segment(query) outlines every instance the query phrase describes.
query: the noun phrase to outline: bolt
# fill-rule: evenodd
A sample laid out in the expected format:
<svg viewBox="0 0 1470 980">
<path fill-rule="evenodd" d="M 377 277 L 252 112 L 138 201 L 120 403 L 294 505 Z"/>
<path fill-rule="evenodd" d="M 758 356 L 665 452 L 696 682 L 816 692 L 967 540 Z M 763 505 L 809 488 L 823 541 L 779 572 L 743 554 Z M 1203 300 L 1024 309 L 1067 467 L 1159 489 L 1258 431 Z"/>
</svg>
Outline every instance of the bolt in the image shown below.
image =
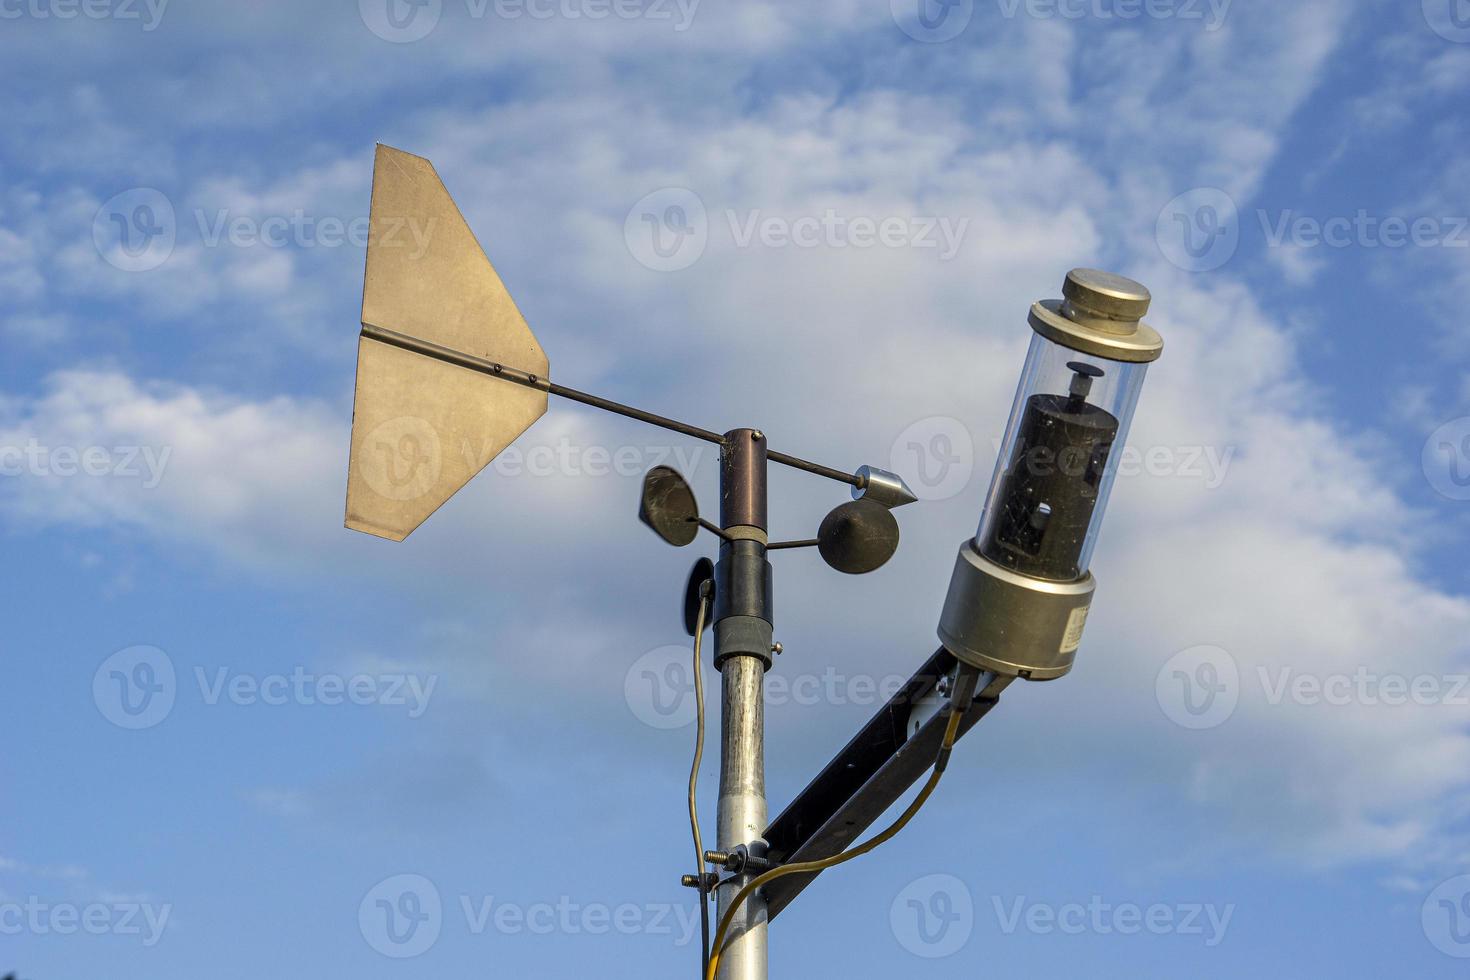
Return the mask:
<svg viewBox="0 0 1470 980">
<path fill-rule="evenodd" d="M 712 892 L 719 882 L 719 878 L 718 874 L 712 872 L 705 874 L 704 879 L 705 891 Z M 699 876 L 691 874 L 686 874 L 681 877 L 681 885 L 685 887 L 696 888 L 700 888 L 700 883 Z"/>
<path fill-rule="evenodd" d="M 779 655 L 783 653 L 783 645 L 779 642 L 775 642 L 771 648 L 771 652 L 776 655 Z"/>
</svg>

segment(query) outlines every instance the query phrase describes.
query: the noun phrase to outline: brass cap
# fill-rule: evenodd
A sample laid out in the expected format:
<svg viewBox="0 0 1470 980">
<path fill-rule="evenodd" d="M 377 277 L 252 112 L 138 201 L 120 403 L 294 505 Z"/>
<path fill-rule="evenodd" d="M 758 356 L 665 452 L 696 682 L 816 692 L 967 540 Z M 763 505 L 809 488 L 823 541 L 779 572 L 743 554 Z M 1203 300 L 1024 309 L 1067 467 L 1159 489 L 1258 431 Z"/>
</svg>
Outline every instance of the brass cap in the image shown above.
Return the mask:
<svg viewBox="0 0 1470 980">
<path fill-rule="evenodd" d="M 1130 279 L 1099 270 L 1080 268 L 1068 272 L 1063 287 L 1064 299 L 1040 301 L 1032 306 L 1029 322 L 1035 331 L 1055 343 L 1087 354 L 1124 362 L 1151 362 L 1162 354 L 1163 342 L 1158 333 L 1141 319 L 1150 307 L 1151 295 L 1144 286 Z"/>
<path fill-rule="evenodd" d="M 1063 288 L 1063 295 L 1070 305 L 1077 308 L 1079 312 L 1100 318 L 1123 321 L 1139 321 L 1146 315 L 1152 298 L 1147 288 L 1134 280 L 1096 269 L 1076 268 L 1067 273 Z"/>
</svg>

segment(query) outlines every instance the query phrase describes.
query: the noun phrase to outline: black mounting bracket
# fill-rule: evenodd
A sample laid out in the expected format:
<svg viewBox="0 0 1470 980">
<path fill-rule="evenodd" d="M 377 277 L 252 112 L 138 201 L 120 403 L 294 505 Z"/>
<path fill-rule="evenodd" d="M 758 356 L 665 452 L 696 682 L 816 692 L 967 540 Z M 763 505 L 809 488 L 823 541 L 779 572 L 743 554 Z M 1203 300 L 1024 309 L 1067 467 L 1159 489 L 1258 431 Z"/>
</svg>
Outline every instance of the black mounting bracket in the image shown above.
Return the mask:
<svg viewBox="0 0 1470 980">
<path fill-rule="evenodd" d="M 948 693 L 940 686 L 951 682 L 959 661 L 941 647 L 848 743 L 768 827 L 763 835 L 768 844 L 768 859 L 776 865 L 825 859 L 843 851 L 932 767 L 940 749 L 947 720 L 945 711 L 937 711 L 910 736 L 910 722 L 914 709 L 934 695 Z M 957 733 L 962 737 L 998 703 L 999 695 L 1011 678 L 985 674 Z M 769 919 L 774 919 L 820 872 L 780 877 L 764 887 Z"/>
</svg>

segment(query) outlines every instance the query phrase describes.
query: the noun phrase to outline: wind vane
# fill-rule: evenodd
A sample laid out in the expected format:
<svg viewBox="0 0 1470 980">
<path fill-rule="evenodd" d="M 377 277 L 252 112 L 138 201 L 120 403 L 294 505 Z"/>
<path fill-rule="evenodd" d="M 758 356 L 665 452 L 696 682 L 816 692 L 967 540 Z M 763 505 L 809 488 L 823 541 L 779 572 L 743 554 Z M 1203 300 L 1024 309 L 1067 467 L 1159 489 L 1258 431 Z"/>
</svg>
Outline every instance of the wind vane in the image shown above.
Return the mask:
<svg viewBox="0 0 1470 980">
<path fill-rule="evenodd" d="M 822 871 L 869 852 L 902 830 L 933 792 L 956 741 L 988 712 L 1015 677 L 1045 681 L 1070 671 L 1096 584 L 1088 567 L 1117 464 L 1112 449 L 1124 443 L 1147 365 L 1162 353 L 1160 336 L 1140 320 L 1151 302 L 1146 288 L 1131 280 L 1084 268 L 1068 273 L 1062 299 L 1037 302 L 1028 318 L 1034 333 L 978 534 L 962 544 L 939 627 L 942 645 L 773 822 L 768 820 L 764 781 L 763 679 L 780 647 L 772 642 L 772 551 L 811 546 L 836 570 L 857 575 L 879 569 L 896 550 L 900 532 L 891 510 L 917 499 L 899 476 L 868 465 L 850 473 L 770 449 L 761 431 L 744 427 L 718 433 L 551 382 L 547 357 L 429 160 L 381 144 L 376 149 L 347 492 L 346 527 L 400 542 L 546 412 L 551 394 L 716 444 L 721 452 L 719 523 L 703 518 L 685 478 L 670 467 L 654 467 L 645 478 L 638 517 L 670 545 L 691 545 L 702 528 L 720 541 L 718 563 L 699 558 L 684 589 L 684 623 L 692 636 L 698 731 L 688 802 L 698 865 L 683 883 L 698 890 L 705 929 L 700 974 L 710 980 L 765 980 L 768 924 Z M 772 462 L 848 485 L 853 498 L 833 508 L 811 539 L 771 543 L 767 534 L 767 466 Z M 701 641 L 710 625 L 722 682 L 721 769 L 716 850 L 703 850 L 695 793 L 704 731 Z M 928 779 L 896 822 L 859 845 L 853 842 L 927 772 Z M 708 896 L 717 898 L 720 919 L 712 943 L 708 934 Z M 409 223 L 426 233 L 410 250 L 400 232 Z M 484 447 L 480 454 L 440 452 L 445 445 Z"/>
</svg>

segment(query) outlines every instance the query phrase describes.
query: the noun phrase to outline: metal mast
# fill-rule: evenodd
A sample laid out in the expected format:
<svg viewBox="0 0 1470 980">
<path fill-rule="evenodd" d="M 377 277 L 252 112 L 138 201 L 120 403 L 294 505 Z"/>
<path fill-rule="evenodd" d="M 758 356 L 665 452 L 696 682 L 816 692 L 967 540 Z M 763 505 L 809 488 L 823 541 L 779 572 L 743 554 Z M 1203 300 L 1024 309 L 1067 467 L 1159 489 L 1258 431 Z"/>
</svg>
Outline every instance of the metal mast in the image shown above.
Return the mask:
<svg viewBox="0 0 1470 980">
<path fill-rule="evenodd" d="M 716 568 L 715 665 L 722 675 L 721 766 L 717 819 L 717 847 L 728 855 L 742 848 L 759 857 L 764 857 L 763 832 L 767 824 L 764 767 L 764 675 L 772 660 L 772 572 L 767 557 L 767 449 L 764 434 L 754 429 L 736 429 L 726 434 L 721 454 L 721 525 L 725 534 Z M 767 919 L 764 899 L 758 895 L 745 902 L 719 966 L 718 980 L 766 980 L 768 973 Z M 748 869 L 724 882 L 718 890 L 718 911 L 723 915 L 735 893 L 752 875 Z"/>
</svg>

